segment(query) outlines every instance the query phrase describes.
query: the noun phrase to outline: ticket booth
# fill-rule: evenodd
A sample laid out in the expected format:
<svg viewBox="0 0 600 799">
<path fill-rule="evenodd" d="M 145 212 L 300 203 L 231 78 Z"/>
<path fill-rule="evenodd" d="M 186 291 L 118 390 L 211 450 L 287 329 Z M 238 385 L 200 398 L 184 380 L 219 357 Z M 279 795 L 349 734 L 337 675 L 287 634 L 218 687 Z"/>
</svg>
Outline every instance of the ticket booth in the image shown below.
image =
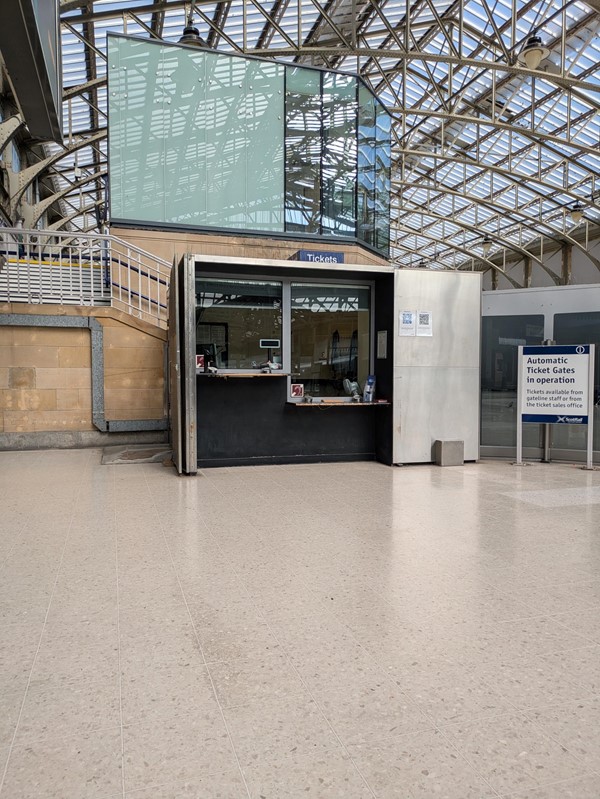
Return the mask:
<svg viewBox="0 0 600 799">
<path fill-rule="evenodd" d="M 399 270 L 387 265 L 352 265 L 186 255 L 175 270 L 171 293 L 176 324 L 172 324 L 171 373 L 176 383 L 173 438 L 182 473 L 213 466 L 376 460 L 388 465 L 400 462 L 430 462 L 436 439 L 463 439 L 466 459 L 478 458 L 479 336 L 479 275 Z M 414 313 L 414 330 L 402 324 Z"/>
<path fill-rule="evenodd" d="M 194 424 L 196 456 L 198 467 L 347 460 L 378 460 L 391 464 L 393 295 L 394 269 L 388 266 L 348 266 L 294 262 L 191 256 L 179 266 L 194 287 L 181 295 L 193 306 L 193 330 L 185 332 L 188 340 L 185 369 L 195 377 L 189 400 L 196 409 Z M 191 307 L 182 316 L 192 322 Z"/>
</svg>

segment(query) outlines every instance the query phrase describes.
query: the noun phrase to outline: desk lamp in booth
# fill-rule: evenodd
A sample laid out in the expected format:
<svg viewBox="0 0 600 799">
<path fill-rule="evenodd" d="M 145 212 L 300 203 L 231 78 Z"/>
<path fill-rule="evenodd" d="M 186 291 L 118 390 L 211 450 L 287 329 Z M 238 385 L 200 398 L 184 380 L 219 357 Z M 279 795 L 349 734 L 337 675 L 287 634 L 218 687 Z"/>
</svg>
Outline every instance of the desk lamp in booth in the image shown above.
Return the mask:
<svg viewBox="0 0 600 799">
<path fill-rule="evenodd" d="M 362 399 L 362 394 L 359 383 L 347 378 L 343 380 L 343 385 L 345 393 L 349 396 L 351 396 L 354 402 L 360 402 Z"/>
</svg>

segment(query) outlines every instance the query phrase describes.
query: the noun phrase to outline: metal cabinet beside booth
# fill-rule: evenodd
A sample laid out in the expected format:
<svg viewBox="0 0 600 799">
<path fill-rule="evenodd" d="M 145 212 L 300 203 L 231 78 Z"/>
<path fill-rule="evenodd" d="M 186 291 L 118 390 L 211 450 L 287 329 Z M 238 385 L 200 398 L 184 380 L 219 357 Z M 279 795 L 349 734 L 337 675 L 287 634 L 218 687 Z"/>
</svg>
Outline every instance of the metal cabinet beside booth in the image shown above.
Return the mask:
<svg viewBox="0 0 600 799">
<path fill-rule="evenodd" d="M 434 449 L 436 441 L 464 441 L 464 460 L 473 462 L 479 458 L 480 329 L 481 319 L 481 273 L 466 272 L 420 269 L 396 271 L 395 278 L 394 392 L 393 463 L 428 463 L 435 459 Z M 415 320 L 415 335 L 410 335 L 411 330 L 400 330 L 403 312 L 424 312 L 429 315 L 430 330 L 419 330 L 419 318 Z"/>
</svg>

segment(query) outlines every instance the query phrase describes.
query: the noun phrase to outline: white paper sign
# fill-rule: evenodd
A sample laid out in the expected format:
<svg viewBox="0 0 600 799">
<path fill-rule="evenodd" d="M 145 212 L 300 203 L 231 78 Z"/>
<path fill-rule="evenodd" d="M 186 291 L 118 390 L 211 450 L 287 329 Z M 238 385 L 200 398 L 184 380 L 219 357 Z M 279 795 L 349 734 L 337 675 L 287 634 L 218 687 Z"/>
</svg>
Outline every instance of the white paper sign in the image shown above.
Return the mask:
<svg viewBox="0 0 600 799">
<path fill-rule="evenodd" d="M 416 323 L 417 315 L 416 311 L 411 311 L 401 310 L 399 314 L 398 334 L 401 336 L 416 336 Z"/>
<path fill-rule="evenodd" d="M 588 420 L 589 372 L 589 362 L 590 354 L 588 345 L 557 345 L 555 346 L 531 346 L 522 348 L 520 373 L 521 389 L 521 412 L 523 422 L 575 424 L 586 424 Z"/>
<path fill-rule="evenodd" d="M 432 325 L 432 314 L 428 311 L 417 311 L 416 332 L 416 336 L 433 336 Z"/>
<path fill-rule="evenodd" d="M 377 331 L 377 359 L 387 359 L 387 330 Z"/>
</svg>

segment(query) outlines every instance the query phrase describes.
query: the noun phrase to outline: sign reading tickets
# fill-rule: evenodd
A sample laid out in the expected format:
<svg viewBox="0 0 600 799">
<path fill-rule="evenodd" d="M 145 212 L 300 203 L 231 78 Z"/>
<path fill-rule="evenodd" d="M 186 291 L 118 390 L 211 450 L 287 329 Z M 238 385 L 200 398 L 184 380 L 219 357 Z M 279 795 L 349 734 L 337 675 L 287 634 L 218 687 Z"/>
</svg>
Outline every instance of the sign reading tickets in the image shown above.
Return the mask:
<svg viewBox="0 0 600 799">
<path fill-rule="evenodd" d="M 521 397 L 520 410 L 522 422 L 569 424 L 588 424 L 590 376 L 590 345 L 558 345 L 556 346 L 525 346 L 521 348 L 520 381 Z"/>
</svg>

